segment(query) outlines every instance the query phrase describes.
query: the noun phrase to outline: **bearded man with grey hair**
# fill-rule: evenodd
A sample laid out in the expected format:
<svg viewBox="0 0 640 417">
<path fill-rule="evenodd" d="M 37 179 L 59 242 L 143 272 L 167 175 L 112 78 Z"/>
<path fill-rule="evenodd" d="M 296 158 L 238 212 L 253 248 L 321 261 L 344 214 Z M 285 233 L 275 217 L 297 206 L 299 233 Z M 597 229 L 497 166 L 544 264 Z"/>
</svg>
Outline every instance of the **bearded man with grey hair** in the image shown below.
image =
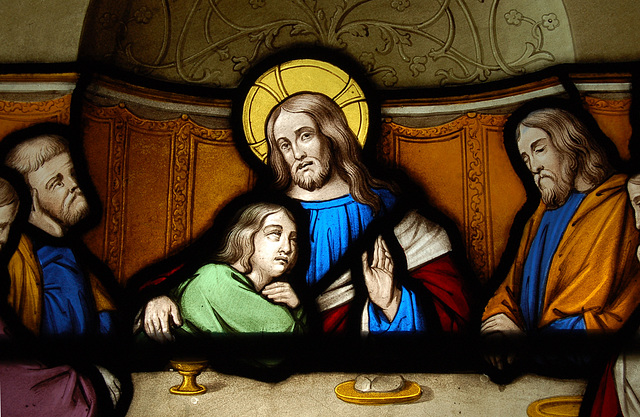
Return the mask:
<svg viewBox="0 0 640 417">
<path fill-rule="evenodd" d="M 640 269 L 635 255 L 639 240 L 632 210 L 627 201 L 626 174 L 615 174 L 602 145 L 583 121 L 564 108 L 550 107 L 531 111 L 517 124 L 515 135 L 518 152 L 541 194 L 539 206 L 525 226 L 516 257 L 507 276 L 485 308 L 481 332 L 485 336 L 524 334 L 543 337 L 550 334 L 581 335 L 618 331 L 640 302 Z M 500 370 L 515 359 L 512 355 L 496 354 L 487 359 Z"/>
<path fill-rule="evenodd" d="M 16 133 L 9 141 L 12 147 L 6 152 L 5 165 L 21 173 L 31 194 L 32 203 L 28 223 L 8 266 L 11 281 L 8 300 L 24 325 L 36 335 L 48 337 L 70 337 L 108 335 L 113 333 L 115 308 L 110 296 L 97 278 L 88 274 L 80 261 L 77 249 L 68 235 L 71 228 L 88 215 L 89 205 L 78 183 L 67 140 L 63 137 L 39 126 Z"/>
</svg>

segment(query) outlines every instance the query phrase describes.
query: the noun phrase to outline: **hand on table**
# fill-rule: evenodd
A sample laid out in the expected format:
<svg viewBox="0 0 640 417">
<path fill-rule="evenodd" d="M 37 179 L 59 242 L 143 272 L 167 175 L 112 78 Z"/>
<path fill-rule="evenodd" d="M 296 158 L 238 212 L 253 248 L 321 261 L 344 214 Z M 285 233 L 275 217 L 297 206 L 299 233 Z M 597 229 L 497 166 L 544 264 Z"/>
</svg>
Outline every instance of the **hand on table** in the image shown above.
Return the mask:
<svg viewBox="0 0 640 417">
<path fill-rule="evenodd" d="M 134 332 L 138 330 L 142 327 L 147 335 L 151 339 L 161 343 L 175 340 L 171 330 L 173 326 L 178 327 L 182 325 L 182 318 L 177 304 L 167 296 L 160 296 L 150 300 L 144 308 L 144 313 L 139 315 L 134 325 Z"/>
<path fill-rule="evenodd" d="M 505 314 L 501 313 L 493 316 L 484 321 L 481 326 L 480 333 L 490 344 L 504 343 L 506 337 L 521 337 L 525 334 L 519 326 Z M 505 369 L 507 365 L 512 365 L 516 358 L 515 352 L 502 352 L 485 355 L 485 359 L 493 366 L 500 370 Z"/>
</svg>

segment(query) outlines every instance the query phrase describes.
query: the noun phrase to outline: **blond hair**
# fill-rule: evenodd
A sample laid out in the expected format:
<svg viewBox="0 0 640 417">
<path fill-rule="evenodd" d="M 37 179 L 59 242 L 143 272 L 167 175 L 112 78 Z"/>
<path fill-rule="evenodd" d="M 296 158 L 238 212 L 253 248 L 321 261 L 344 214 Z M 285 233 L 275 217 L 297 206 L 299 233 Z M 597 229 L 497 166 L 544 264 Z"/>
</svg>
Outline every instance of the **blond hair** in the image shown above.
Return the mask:
<svg viewBox="0 0 640 417">
<path fill-rule="evenodd" d="M 238 262 L 243 269 L 245 274 L 252 271 L 250 260 L 255 251 L 254 238 L 264 225 L 266 218 L 272 214 L 283 212 L 295 223 L 293 216 L 285 207 L 276 204 L 263 202 L 249 205 L 239 211 L 227 232 L 221 249 L 213 257 L 213 261 L 231 265 Z"/>
</svg>

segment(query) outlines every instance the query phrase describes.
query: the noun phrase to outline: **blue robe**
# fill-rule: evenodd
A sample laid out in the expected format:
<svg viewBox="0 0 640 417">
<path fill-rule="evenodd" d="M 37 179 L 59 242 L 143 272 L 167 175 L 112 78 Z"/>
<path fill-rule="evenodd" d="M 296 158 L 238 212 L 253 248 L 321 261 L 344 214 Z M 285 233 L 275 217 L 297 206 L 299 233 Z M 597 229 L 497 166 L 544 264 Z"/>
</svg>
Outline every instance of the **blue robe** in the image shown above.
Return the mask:
<svg viewBox="0 0 640 417">
<path fill-rule="evenodd" d="M 344 254 L 352 243 L 356 241 L 364 232 L 376 216 L 371 207 L 358 202 L 349 194 L 335 199 L 323 201 L 301 201 L 302 207 L 309 212 L 310 224 L 309 236 L 310 240 L 310 263 L 306 278 L 307 285 L 312 286 L 317 283 Z M 402 295 L 401 302 L 394 320 L 390 323 L 380 308 L 369 302 L 369 331 L 373 333 L 400 331 L 408 332 L 415 331 L 426 331 L 425 322 L 414 293 L 402 287 Z M 397 199 L 390 191 L 383 189 L 372 190 L 380 197 L 382 204 L 382 209 L 379 216 L 383 216 L 391 211 L 395 205 Z"/>
<path fill-rule="evenodd" d="M 71 249 L 63 246 L 51 246 L 45 245 L 37 249 L 37 257 L 40 263 L 43 274 L 44 298 L 41 328 L 41 334 L 47 336 L 87 336 L 99 334 L 106 335 L 112 331 L 113 325 L 111 313 L 107 311 L 97 314 L 92 291 Z"/>
<path fill-rule="evenodd" d="M 547 210 L 544 214 L 532 244 L 524 266 L 520 305 L 524 321 L 528 332 L 536 332 L 538 328 L 538 323 L 544 302 L 544 297 L 550 266 L 557 248 L 568 225 L 586 195 L 581 193 L 573 193 L 564 205 L 554 210 Z M 556 320 L 547 326 L 546 330 L 586 330 L 585 320 L 581 315 Z"/>
</svg>

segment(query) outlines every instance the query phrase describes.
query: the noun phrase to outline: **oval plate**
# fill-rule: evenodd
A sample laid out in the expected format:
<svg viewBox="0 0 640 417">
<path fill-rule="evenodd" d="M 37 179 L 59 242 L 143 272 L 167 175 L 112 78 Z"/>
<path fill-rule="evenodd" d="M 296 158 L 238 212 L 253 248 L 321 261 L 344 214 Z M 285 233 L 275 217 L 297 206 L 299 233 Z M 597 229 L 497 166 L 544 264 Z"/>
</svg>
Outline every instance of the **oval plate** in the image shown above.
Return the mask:
<svg viewBox="0 0 640 417">
<path fill-rule="evenodd" d="M 400 391 L 392 392 L 368 392 L 366 393 L 355 390 L 355 380 L 351 380 L 342 383 L 335 387 L 335 393 L 338 398 L 346 402 L 365 405 L 377 405 L 399 403 L 412 401 L 418 399 L 422 393 L 421 387 L 417 383 L 409 381 L 405 381 L 405 385 Z"/>
<path fill-rule="evenodd" d="M 578 417 L 582 400 L 582 396 L 559 396 L 538 400 L 532 403 L 531 403 L 527 409 L 528 416 L 533 417 Z"/>
</svg>

